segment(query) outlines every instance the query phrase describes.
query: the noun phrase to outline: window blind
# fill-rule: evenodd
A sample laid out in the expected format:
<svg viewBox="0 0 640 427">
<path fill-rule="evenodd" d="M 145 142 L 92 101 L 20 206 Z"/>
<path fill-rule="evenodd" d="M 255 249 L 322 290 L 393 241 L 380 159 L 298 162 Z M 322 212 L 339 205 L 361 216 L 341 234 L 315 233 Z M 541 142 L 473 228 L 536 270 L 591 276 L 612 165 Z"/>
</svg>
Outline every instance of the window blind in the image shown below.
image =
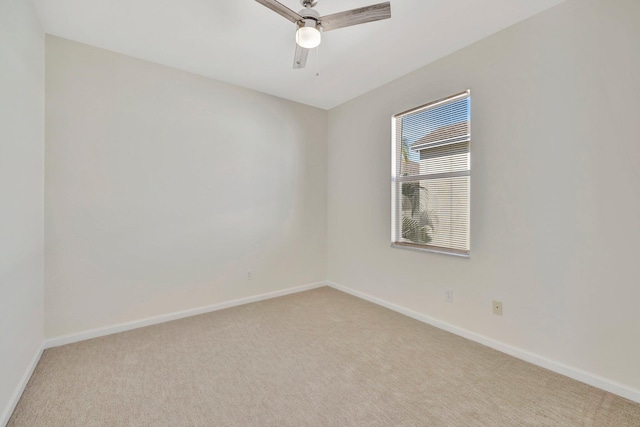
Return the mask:
<svg viewBox="0 0 640 427">
<path fill-rule="evenodd" d="M 392 219 L 392 246 L 422 249 L 468 256 L 470 248 L 470 91 L 462 93 L 421 106 L 393 116 Z"/>
</svg>

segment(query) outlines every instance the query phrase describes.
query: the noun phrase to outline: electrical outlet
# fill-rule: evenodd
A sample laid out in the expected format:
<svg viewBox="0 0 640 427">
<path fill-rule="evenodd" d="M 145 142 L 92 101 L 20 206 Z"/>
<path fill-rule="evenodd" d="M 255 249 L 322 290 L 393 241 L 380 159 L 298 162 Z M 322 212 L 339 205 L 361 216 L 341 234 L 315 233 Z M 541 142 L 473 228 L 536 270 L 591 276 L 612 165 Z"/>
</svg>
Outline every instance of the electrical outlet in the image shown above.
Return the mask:
<svg viewBox="0 0 640 427">
<path fill-rule="evenodd" d="M 503 303 L 500 301 L 493 300 L 493 314 L 502 316 L 503 314 Z"/>
<path fill-rule="evenodd" d="M 453 302 L 453 290 L 446 290 L 445 293 L 445 298 L 446 302 Z"/>
<path fill-rule="evenodd" d="M 253 272 L 249 271 L 247 273 L 247 280 L 252 280 L 252 273 Z"/>
</svg>

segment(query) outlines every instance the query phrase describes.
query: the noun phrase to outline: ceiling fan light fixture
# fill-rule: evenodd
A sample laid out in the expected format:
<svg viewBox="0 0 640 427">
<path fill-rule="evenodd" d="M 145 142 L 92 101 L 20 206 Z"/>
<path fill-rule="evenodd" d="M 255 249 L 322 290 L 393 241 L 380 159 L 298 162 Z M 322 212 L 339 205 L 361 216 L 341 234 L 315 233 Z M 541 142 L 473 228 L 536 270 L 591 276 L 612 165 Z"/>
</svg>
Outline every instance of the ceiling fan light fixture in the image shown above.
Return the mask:
<svg viewBox="0 0 640 427">
<path fill-rule="evenodd" d="M 299 28 L 296 32 L 296 43 L 300 46 L 307 49 L 311 49 L 316 47 L 320 45 L 321 41 L 321 34 L 318 28 L 316 28 L 316 23 L 312 20 L 307 20 L 304 26 Z"/>
<path fill-rule="evenodd" d="M 295 12 L 277 0 L 254 0 L 292 22 L 298 27 L 296 31 L 296 48 L 294 57 L 293 68 L 298 69 L 304 68 L 310 50 L 320 45 L 322 36 L 321 32 L 328 31 L 391 18 L 391 6 L 389 1 L 381 3 L 322 16 L 313 8 L 319 0 L 298 0 L 305 8 L 299 12 Z"/>
</svg>

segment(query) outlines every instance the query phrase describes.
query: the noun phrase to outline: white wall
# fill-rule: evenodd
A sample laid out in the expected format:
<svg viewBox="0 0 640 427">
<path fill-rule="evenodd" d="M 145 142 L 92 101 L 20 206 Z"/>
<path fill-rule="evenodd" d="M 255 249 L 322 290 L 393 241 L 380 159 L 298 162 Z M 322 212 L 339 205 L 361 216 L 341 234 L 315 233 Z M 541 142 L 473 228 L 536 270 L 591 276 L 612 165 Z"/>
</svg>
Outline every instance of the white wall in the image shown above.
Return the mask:
<svg viewBox="0 0 640 427">
<path fill-rule="evenodd" d="M 41 348 L 43 331 L 44 171 L 44 34 L 31 2 L 26 0 L 0 1 L 0 425 L 5 420 L 16 400 L 12 400 L 29 365 Z"/>
<path fill-rule="evenodd" d="M 46 48 L 46 264 L 45 321 L 47 338 L 202 306 L 324 280 L 326 276 L 326 152 L 327 112 L 118 54 L 47 35 Z M 252 281 L 246 278 L 248 270 L 253 272 Z"/>
<path fill-rule="evenodd" d="M 640 237 L 640 146 L 639 142 L 640 80 L 637 73 L 640 68 L 640 3 L 636 0 L 571 0 L 332 110 L 329 115 L 328 200 L 328 280 L 549 359 L 640 391 L 640 298 L 638 248 Z M 390 248 L 390 191 L 391 115 L 466 89 L 472 90 L 472 204 L 471 259 Z M 504 317 L 491 314 L 491 299 L 504 301 Z M 445 303 L 444 289 L 454 289 L 454 303 Z"/>
</svg>

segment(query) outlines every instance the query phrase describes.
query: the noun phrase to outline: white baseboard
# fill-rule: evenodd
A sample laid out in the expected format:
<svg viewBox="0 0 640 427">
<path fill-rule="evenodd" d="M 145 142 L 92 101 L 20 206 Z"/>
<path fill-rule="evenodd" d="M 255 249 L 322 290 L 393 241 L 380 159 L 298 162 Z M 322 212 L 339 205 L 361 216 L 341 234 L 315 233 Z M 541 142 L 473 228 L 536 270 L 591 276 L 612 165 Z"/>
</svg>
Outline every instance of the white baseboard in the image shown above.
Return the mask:
<svg viewBox="0 0 640 427">
<path fill-rule="evenodd" d="M 328 285 L 324 282 L 317 282 L 309 284 L 238 299 L 197 308 L 165 314 L 157 316 L 85 331 L 46 339 L 44 342 L 44 348 L 46 349 L 117 333 L 170 321 L 220 310 L 246 304 L 269 299 L 300 292 Z"/>
<path fill-rule="evenodd" d="M 525 361 L 614 394 L 636 402 L 640 403 L 640 391 L 628 386 L 538 355 L 523 349 L 509 345 L 477 333 L 466 330 L 426 315 L 422 314 L 354 289 L 332 282 L 328 281 L 326 285 L 341 291 L 384 307 L 438 328 L 487 346 Z"/>
<path fill-rule="evenodd" d="M 12 396 L 0 417 L 0 426 L 5 427 L 9 420 L 22 395 L 22 394 L 36 367 L 44 350 L 43 344 L 36 351 L 31 361 L 16 388 Z"/>
</svg>

